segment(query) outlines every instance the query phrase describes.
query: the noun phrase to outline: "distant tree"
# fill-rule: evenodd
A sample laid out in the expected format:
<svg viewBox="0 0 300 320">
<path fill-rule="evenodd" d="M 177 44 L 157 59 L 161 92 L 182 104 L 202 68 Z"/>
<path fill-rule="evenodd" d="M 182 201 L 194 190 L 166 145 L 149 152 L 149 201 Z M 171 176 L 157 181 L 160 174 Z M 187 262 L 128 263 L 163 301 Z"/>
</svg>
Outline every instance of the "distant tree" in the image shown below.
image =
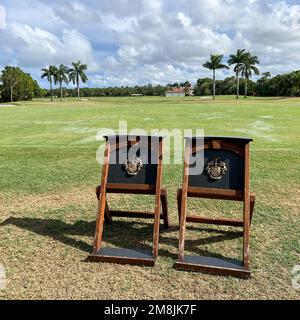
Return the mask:
<svg viewBox="0 0 300 320">
<path fill-rule="evenodd" d="M 185 88 L 187 87 L 191 87 L 192 86 L 190 82 L 189 81 L 185 81 L 185 82 L 180 83 L 180 87 Z"/>
<path fill-rule="evenodd" d="M 69 84 L 67 83 L 69 82 L 68 75 L 68 67 L 62 64 L 57 69 L 55 74 L 54 77 L 55 84 L 59 83 L 60 87 L 60 91 L 61 101 L 63 101 L 63 83 Z"/>
<path fill-rule="evenodd" d="M 205 95 L 203 96 L 211 95 L 212 93 L 212 79 L 208 78 L 204 78 L 202 79 L 198 79 L 194 89 L 194 94 L 198 96 L 200 96 Z"/>
<path fill-rule="evenodd" d="M 203 63 L 203 67 L 207 68 L 213 71 L 213 99 L 215 99 L 216 91 L 216 82 L 215 71 L 218 69 L 229 69 L 227 65 L 223 64 L 222 65 L 223 55 L 213 55 L 212 53 L 210 60 L 211 61 L 207 61 L 204 65 Z"/>
<path fill-rule="evenodd" d="M 292 74 L 292 80 L 293 84 L 292 93 L 293 96 L 299 96 L 300 94 L 300 71 L 294 71 Z"/>
<path fill-rule="evenodd" d="M 36 81 L 33 80 L 30 74 L 26 73 L 17 67 L 6 66 L 1 73 L 2 89 L 1 96 L 1 100 L 5 102 L 8 101 L 14 102 L 12 101 L 30 100 L 37 95 L 38 95 L 41 89 L 39 87 Z"/>
<path fill-rule="evenodd" d="M 77 90 L 78 100 L 80 100 L 80 80 L 84 83 L 86 83 L 88 79 L 85 73 L 85 72 L 87 69 L 87 65 L 85 64 L 81 64 L 81 62 L 79 60 L 78 62 L 74 62 L 72 63 L 72 67 L 73 68 L 69 69 L 69 80 L 73 82 L 73 84 L 76 84 L 77 86 Z"/>
<path fill-rule="evenodd" d="M 271 90 L 271 82 L 272 84 L 271 74 L 270 72 L 266 72 L 261 74 L 263 75 L 257 80 L 256 85 L 256 91 L 258 95 L 263 96 L 267 96 L 270 94 Z"/>
<path fill-rule="evenodd" d="M 4 89 L 5 89 L 5 87 L 9 89 L 10 95 L 10 101 L 13 102 L 13 91 L 14 87 L 18 84 L 18 81 L 20 81 L 20 75 L 19 77 L 20 69 L 15 67 L 7 66 L 2 72 L 1 79 L 2 80 Z"/>
<path fill-rule="evenodd" d="M 33 80 L 33 87 L 34 93 L 34 97 L 37 98 L 45 97 L 47 92 L 47 90 L 41 88 L 36 80 Z"/>
<path fill-rule="evenodd" d="M 256 64 L 259 64 L 259 61 L 257 56 L 253 56 L 248 52 L 247 52 L 244 58 L 244 60 L 240 69 L 242 77 L 244 78 L 245 82 L 245 93 L 244 98 L 247 98 L 248 92 L 248 82 L 251 77 L 252 79 L 252 74 L 259 75 L 259 70 L 256 66 Z"/>
<path fill-rule="evenodd" d="M 247 54 L 245 49 L 238 49 L 236 54 L 234 55 L 230 55 L 228 62 L 229 65 L 235 65 L 234 70 L 235 74 L 236 72 L 237 84 L 237 94 L 236 96 L 238 100 L 239 98 L 239 94 L 240 80 L 239 78 L 242 65 L 245 59 Z"/>
<path fill-rule="evenodd" d="M 232 77 L 226 77 L 222 82 L 222 94 L 227 95 L 231 95 L 235 94 L 236 90 L 236 79 L 233 75 Z"/>
<path fill-rule="evenodd" d="M 181 87 L 181 84 L 177 82 L 173 83 L 171 83 L 167 84 L 167 88 L 177 88 Z"/>
<path fill-rule="evenodd" d="M 53 82 L 55 81 L 55 77 L 57 70 L 57 68 L 56 67 L 52 65 L 47 68 L 43 68 L 42 70 L 43 74 L 42 74 L 41 78 L 47 78 L 50 84 L 50 87 L 51 101 L 53 101 Z"/>
</svg>

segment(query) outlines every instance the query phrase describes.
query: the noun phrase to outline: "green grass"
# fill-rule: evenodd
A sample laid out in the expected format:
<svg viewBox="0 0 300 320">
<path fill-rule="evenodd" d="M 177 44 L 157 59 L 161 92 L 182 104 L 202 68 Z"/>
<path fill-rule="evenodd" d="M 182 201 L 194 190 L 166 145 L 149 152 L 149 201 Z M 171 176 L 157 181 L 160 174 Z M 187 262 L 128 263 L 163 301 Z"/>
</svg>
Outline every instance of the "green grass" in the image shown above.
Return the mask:
<svg viewBox="0 0 300 320">
<path fill-rule="evenodd" d="M 219 298 L 223 299 L 240 298 L 298 299 L 300 295 L 291 285 L 291 269 L 300 262 L 299 216 L 300 150 L 300 99 L 254 98 L 236 101 L 233 97 L 219 97 L 215 102 L 208 98 L 107 98 L 78 101 L 51 102 L 46 100 L 18 103 L 16 107 L 0 107 L 0 261 L 7 269 L 8 285 L 6 290 L 0 291 L 0 298 L 96 298 L 100 299 L 119 298 L 131 299 L 144 298 L 170 299 L 175 298 Z M 251 251 L 253 278 L 248 281 L 195 273 L 178 272 L 170 268 L 176 259 L 178 235 L 175 196 L 176 190 L 182 183 L 182 167 L 166 165 L 164 169 L 164 184 L 170 192 L 169 205 L 172 228 L 162 233 L 160 243 L 160 255 L 155 268 L 146 268 L 101 264 L 88 264 L 83 261 L 91 249 L 93 237 L 96 206 L 94 187 L 100 180 L 101 169 L 96 160 L 96 152 L 100 142 L 94 138 L 101 128 L 118 129 L 119 120 L 127 120 L 129 129 L 144 128 L 149 131 L 154 128 L 204 129 L 206 135 L 248 136 L 254 139 L 251 148 L 251 187 L 258 197 L 252 229 Z M 240 233 L 233 229 L 190 225 L 187 242 L 187 252 L 198 254 L 209 254 L 240 257 L 241 247 Z M 149 222 L 125 219 L 116 219 L 115 224 L 105 230 L 105 245 L 149 248 L 151 244 L 152 227 Z M 207 214 L 240 215 L 240 206 L 218 202 L 192 200 L 189 205 L 190 210 Z M 110 199 L 113 206 L 152 209 L 153 197 L 128 197 L 115 196 Z"/>
</svg>

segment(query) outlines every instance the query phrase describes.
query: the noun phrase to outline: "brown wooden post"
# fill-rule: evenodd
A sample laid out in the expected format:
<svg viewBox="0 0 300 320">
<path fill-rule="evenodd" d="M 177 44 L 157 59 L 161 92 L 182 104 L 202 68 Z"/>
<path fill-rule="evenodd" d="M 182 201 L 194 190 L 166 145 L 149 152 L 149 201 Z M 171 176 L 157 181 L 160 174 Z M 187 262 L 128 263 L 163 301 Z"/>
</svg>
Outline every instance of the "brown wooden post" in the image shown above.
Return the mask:
<svg viewBox="0 0 300 320">
<path fill-rule="evenodd" d="M 249 143 L 245 145 L 245 166 L 244 189 L 244 195 L 243 218 L 244 222 L 243 233 L 243 263 L 245 268 L 249 269 L 250 263 L 250 145 Z"/>
<path fill-rule="evenodd" d="M 184 171 L 183 184 L 181 197 L 181 206 L 180 223 L 179 244 L 179 254 L 178 258 L 180 262 L 182 262 L 184 258 L 185 235 L 186 225 L 186 221 L 187 199 L 187 193 L 189 174 L 189 164 L 191 149 L 191 145 L 192 141 L 186 140 L 185 154 L 184 163 Z"/>
<path fill-rule="evenodd" d="M 105 216 L 105 222 L 108 224 L 112 224 L 112 219 L 109 208 L 108 202 L 106 200 Z M 101 190 L 101 185 L 98 185 L 96 188 L 96 195 L 99 202 Z"/>
<path fill-rule="evenodd" d="M 162 147 L 162 138 L 159 138 L 158 144 L 159 143 L 158 162 L 157 171 L 156 188 L 155 207 L 154 218 L 154 222 L 153 243 L 153 257 L 156 258 L 158 254 L 159 233 L 160 221 L 161 196 L 162 178 L 162 156 L 163 152 Z"/>
<path fill-rule="evenodd" d="M 93 251 L 95 253 L 99 251 L 101 247 L 101 244 L 103 232 L 104 217 L 106 208 L 106 188 L 108 173 L 109 168 L 110 150 L 110 143 L 108 142 L 107 141 L 106 146 L 104 160 L 102 171 L 102 177 L 101 184 L 100 195 L 98 203 L 98 211 L 96 223 L 96 227 L 94 244 Z"/>
</svg>

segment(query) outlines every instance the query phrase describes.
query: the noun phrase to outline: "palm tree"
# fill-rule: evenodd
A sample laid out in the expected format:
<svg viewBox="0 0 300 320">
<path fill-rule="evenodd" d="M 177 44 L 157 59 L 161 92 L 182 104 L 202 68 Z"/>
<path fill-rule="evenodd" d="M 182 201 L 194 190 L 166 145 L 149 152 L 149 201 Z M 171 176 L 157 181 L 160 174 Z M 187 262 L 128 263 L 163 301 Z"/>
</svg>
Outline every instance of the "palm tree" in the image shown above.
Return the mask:
<svg viewBox="0 0 300 320">
<path fill-rule="evenodd" d="M 247 53 L 246 53 L 245 49 L 238 49 L 236 55 L 230 55 L 228 62 L 229 65 L 235 65 L 234 70 L 236 74 L 237 82 L 237 94 L 236 98 L 239 99 L 239 89 L 240 83 L 239 74 L 240 76 L 241 67 L 245 59 Z"/>
<path fill-rule="evenodd" d="M 62 64 L 61 64 L 59 68 L 57 69 L 54 80 L 55 80 L 55 84 L 59 83 L 60 87 L 61 99 L 62 102 L 63 100 L 63 91 L 62 87 L 63 83 L 69 84 L 67 83 L 69 82 L 68 75 L 68 67 L 67 67 Z"/>
<path fill-rule="evenodd" d="M 87 70 L 87 65 L 85 64 L 81 64 L 81 62 L 79 60 L 77 63 L 73 62 L 72 64 L 73 68 L 69 69 L 69 80 L 73 82 L 73 84 L 77 84 L 78 100 L 80 100 L 80 79 L 84 84 L 88 79 L 85 73 L 83 72 Z"/>
<path fill-rule="evenodd" d="M 203 67 L 213 70 L 213 98 L 215 101 L 216 87 L 215 70 L 218 69 L 225 69 L 223 68 L 229 69 L 227 65 L 221 63 L 223 58 L 223 55 L 219 55 L 217 54 L 215 55 L 211 54 L 210 61 L 207 61 L 204 65 L 203 63 Z"/>
<path fill-rule="evenodd" d="M 262 79 L 265 80 L 271 77 L 271 73 L 269 72 L 265 72 L 263 73 L 262 74 Z"/>
<path fill-rule="evenodd" d="M 52 86 L 55 75 L 56 75 L 57 69 L 55 66 L 49 66 L 49 68 L 46 68 L 42 69 L 43 73 L 41 77 L 42 78 L 47 78 L 50 84 L 51 100 L 52 102 L 53 100 L 53 90 Z"/>
<path fill-rule="evenodd" d="M 247 52 L 243 63 L 241 67 L 241 74 L 243 78 L 244 76 L 245 82 L 245 94 L 244 98 L 247 98 L 248 81 L 252 77 L 252 73 L 253 71 L 255 75 L 259 75 L 259 70 L 256 66 L 256 64 L 259 64 L 259 61 L 257 56 L 253 56 L 248 52 Z"/>
</svg>

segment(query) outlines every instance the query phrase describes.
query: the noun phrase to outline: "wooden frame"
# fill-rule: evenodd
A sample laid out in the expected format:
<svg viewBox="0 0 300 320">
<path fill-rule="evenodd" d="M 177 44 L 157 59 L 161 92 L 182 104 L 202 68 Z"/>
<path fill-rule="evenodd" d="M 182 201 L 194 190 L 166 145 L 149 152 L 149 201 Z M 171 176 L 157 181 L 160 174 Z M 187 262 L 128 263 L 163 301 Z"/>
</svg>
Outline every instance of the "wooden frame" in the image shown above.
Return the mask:
<svg viewBox="0 0 300 320">
<path fill-rule="evenodd" d="M 163 144 L 163 137 L 142 137 L 148 139 L 148 148 L 153 149 L 156 145 L 156 156 L 157 156 L 155 184 L 127 183 L 109 183 L 108 179 L 110 164 L 110 157 L 112 152 L 142 141 L 140 137 L 130 138 L 126 136 L 116 136 L 115 143 L 111 143 L 110 137 L 106 137 L 106 141 L 105 157 L 102 172 L 102 176 L 101 185 L 96 188 L 96 193 L 98 200 L 98 210 L 93 251 L 88 257 L 87 261 L 98 262 L 104 262 L 141 265 L 154 266 L 158 251 L 160 220 L 163 220 L 165 228 L 169 228 L 168 215 L 167 192 L 162 186 L 162 166 Z M 138 250 L 117 248 L 102 248 L 102 241 L 104 220 L 109 224 L 113 223 L 113 217 L 124 217 L 153 219 L 153 247 L 152 252 Z M 155 205 L 154 212 L 144 212 L 122 211 L 110 210 L 107 200 L 107 193 L 130 194 L 155 195 Z M 152 145 L 153 140 L 156 141 L 155 146 Z M 119 142 L 122 137 L 123 143 Z"/>
<path fill-rule="evenodd" d="M 175 268 L 179 270 L 185 270 L 198 271 L 223 275 L 228 275 L 246 278 L 250 278 L 250 229 L 255 203 L 255 195 L 250 193 L 250 145 L 251 139 L 220 137 L 206 137 L 203 145 L 197 148 L 193 147 L 193 142 L 197 137 L 192 138 L 186 138 L 185 158 L 183 184 L 182 188 L 177 191 L 177 200 L 180 225 L 178 261 L 175 264 Z M 237 154 L 244 159 L 244 175 L 243 179 L 244 185 L 243 189 L 237 190 L 201 187 L 189 186 L 189 180 L 190 156 L 203 149 L 205 150 L 228 150 Z M 200 256 L 185 256 L 184 251 L 186 222 L 230 226 L 243 228 L 243 262 L 237 261 Z M 239 201 L 243 201 L 243 219 L 215 218 L 214 219 L 192 215 L 187 215 L 187 197 Z"/>
</svg>

